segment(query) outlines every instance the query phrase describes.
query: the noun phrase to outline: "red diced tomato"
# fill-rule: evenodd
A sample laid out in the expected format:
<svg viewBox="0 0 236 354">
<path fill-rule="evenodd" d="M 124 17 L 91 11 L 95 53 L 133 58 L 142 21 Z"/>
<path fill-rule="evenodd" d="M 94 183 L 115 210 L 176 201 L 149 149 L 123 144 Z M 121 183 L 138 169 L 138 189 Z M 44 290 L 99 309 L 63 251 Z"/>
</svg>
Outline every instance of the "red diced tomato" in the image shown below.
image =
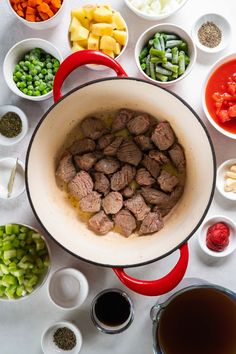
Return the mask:
<svg viewBox="0 0 236 354">
<path fill-rule="evenodd" d="M 228 110 L 220 110 L 217 115 L 218 115 L 219 119 L 221 123 L 224 123 L 231 120 L 231 119 L 228 114 Z"/>
<path fill-rule="evenodd" d="M 221 94 L 218 92 L 214 92 L 212 96 L 213 100 L 217 102 L 222 102 L 223 100 Z"/>
<path fill-rule="evenodd" d="M 232 76 L 234 81 L 236 82 L 236 74 L 235 72 Z"/>
<path fill-rule="evenodd" d="M 231 118 L 235 118 L 236 116 L 236 104 L 232 106 L 228 109 L 228 116 Z"/>
</svg>

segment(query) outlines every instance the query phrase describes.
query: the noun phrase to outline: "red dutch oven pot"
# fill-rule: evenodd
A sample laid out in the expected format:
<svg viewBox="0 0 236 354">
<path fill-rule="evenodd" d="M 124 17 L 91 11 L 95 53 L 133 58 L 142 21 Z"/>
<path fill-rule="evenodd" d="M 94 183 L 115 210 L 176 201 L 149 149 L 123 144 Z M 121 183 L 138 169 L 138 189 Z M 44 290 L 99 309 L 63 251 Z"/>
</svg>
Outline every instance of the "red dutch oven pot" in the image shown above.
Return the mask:
<svg viewBox="0 0 236 354">
<path fill-rule="evenodd" d="M 121 282 L 134 291 L 142 295 L 155 296 L 168 292 L 178 284 L 185 274 L 189 258 L 187 241 L 195 232 L 200 225 L 206 214 L 212 201 L 215 184 L 216 168 L 214 149 L 208 133 L 201 120 L 188 104 L 174 94 L 154 84 L 135 78 L 129 78 L 123 68 L 113 59 L 100 52 L 92 51 L 81 51 L 68 56 L 59 68 L 54 81 L 54 104 L 44 115 L 35 129 L 29 145 L 26 162 L 26 183 L 29 200 L 34 213 L 44 229 L 58 244 L 75 256 L 91 263 L 108 267 L 112 267 Z M 79 220 L 76 209 L 71 206 L 65 192 L 58 187 L 55 177 L 55 170 L 62 151 L 76 138 L 76 129 L 84 117 L 98 113 L 117 110 L 121 108 L 127 108 L 140 111 L 144 111 L 162 120 L 169 121 L 185 151 L 187 166 L 187 176 L 185 188 L 183 195 L 170 214 L 165 217 L 165 227 L 157 233 L 143 237 L 133 236 L 125 238 L 112 231 L 104 236 L 98 236 L 88 229 L 85 223 Z M 97 80 L 81 85 L 63 96 L 60 89 L 68 75 L 75 69 L 86 64 L 104 65 L 114 70 L 118 76 Z M 179 248 L 180 258 L 173 269 L 161 279 L 149 281 L 135 279 L 125 272 L 124 268 L 141 266 L 163 258 Z"/>
</svg>

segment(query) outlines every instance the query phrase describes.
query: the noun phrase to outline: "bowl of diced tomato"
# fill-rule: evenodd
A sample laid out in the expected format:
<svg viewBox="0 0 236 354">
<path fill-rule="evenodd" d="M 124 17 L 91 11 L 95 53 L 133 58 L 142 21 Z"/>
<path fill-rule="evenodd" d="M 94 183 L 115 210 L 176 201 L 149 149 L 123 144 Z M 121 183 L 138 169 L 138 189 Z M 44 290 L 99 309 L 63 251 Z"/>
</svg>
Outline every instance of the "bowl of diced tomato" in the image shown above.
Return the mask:
<svg viewBox="0 0 236 354">
<path fill-rule="evenodd" d="M 7 2 L 11 11 L 19 20 L 32 29 L 41 30 L 47 29 L 55 26 L 60 23 L 65 9 L 66 0 L 7 0 Z"/>
<path fill-rule="evenodd" d="M 236 139 L 236 53 L 225 56 L 218 60 L 212 67 L 205 81 L 202 93 L 202 101 L 205 114 L 212 125 L 220 132 L 229 138 Z"/>
</svg>

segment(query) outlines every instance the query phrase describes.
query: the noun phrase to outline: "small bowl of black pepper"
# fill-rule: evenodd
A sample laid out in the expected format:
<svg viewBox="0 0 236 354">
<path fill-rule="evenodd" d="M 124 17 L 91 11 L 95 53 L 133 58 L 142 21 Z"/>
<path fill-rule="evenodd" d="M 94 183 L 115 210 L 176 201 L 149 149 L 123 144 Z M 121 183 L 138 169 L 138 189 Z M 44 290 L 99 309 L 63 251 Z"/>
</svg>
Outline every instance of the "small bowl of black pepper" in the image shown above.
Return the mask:
<svg viewBox="0 0 236 354">
<path fill-rule="evenodd" d="M 192 29 L 192 38 L 196 45 L 199 50 L 206 53 L 217 53 L 223 50 L 229 45 L 231 37 L 231 26 L 227 19 L 221 15 L 212 13 L 208 13 L 210 14 L 205 14 L 198 18 L 195 22 Z"/>
<path fill-rule="evenodd" d="M 18 143 L 24 138 L 27 133 L 28 129 L 28 122 L 27 118 L 25 114 L 19 107 L 12 105 L 2 105 L 0 108 L 0 145 L 5 146 L 10 146 L 14 144 Z"/>
<path fill-rule="evenodd" d="M 44 354 L 55 354 L 62 353 L 73 354 L 77 354 L 80 352 L 82 344 L 82 336 L 77 326 L 71 322 L 67 321 L 61 321 L 55 323 L 45 330 L 42 335 L 41 342 L 42 349 Z"/>
</svg>

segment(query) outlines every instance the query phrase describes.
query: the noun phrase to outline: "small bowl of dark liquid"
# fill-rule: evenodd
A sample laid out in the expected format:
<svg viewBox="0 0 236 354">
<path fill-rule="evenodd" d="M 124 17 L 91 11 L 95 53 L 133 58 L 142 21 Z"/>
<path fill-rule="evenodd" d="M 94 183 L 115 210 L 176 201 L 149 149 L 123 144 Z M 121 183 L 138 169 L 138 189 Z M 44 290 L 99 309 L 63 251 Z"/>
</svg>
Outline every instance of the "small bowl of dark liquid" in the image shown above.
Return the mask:
<svg viewBox="0 0 236 354">
<path fill-rule="evenodd" d="M 131 300 L 129 296 L 123 291 L 119 289 L 106 289 L 98 294 L 93 300 L 91 308 L 91 317 L 93 322 L 98 329 L 99 330 L 105 333 L 112 334 L 119 333 L 123 331 L 129 327 L 133 320 L 134 314 L 134 308 Z"/>
</svg>

